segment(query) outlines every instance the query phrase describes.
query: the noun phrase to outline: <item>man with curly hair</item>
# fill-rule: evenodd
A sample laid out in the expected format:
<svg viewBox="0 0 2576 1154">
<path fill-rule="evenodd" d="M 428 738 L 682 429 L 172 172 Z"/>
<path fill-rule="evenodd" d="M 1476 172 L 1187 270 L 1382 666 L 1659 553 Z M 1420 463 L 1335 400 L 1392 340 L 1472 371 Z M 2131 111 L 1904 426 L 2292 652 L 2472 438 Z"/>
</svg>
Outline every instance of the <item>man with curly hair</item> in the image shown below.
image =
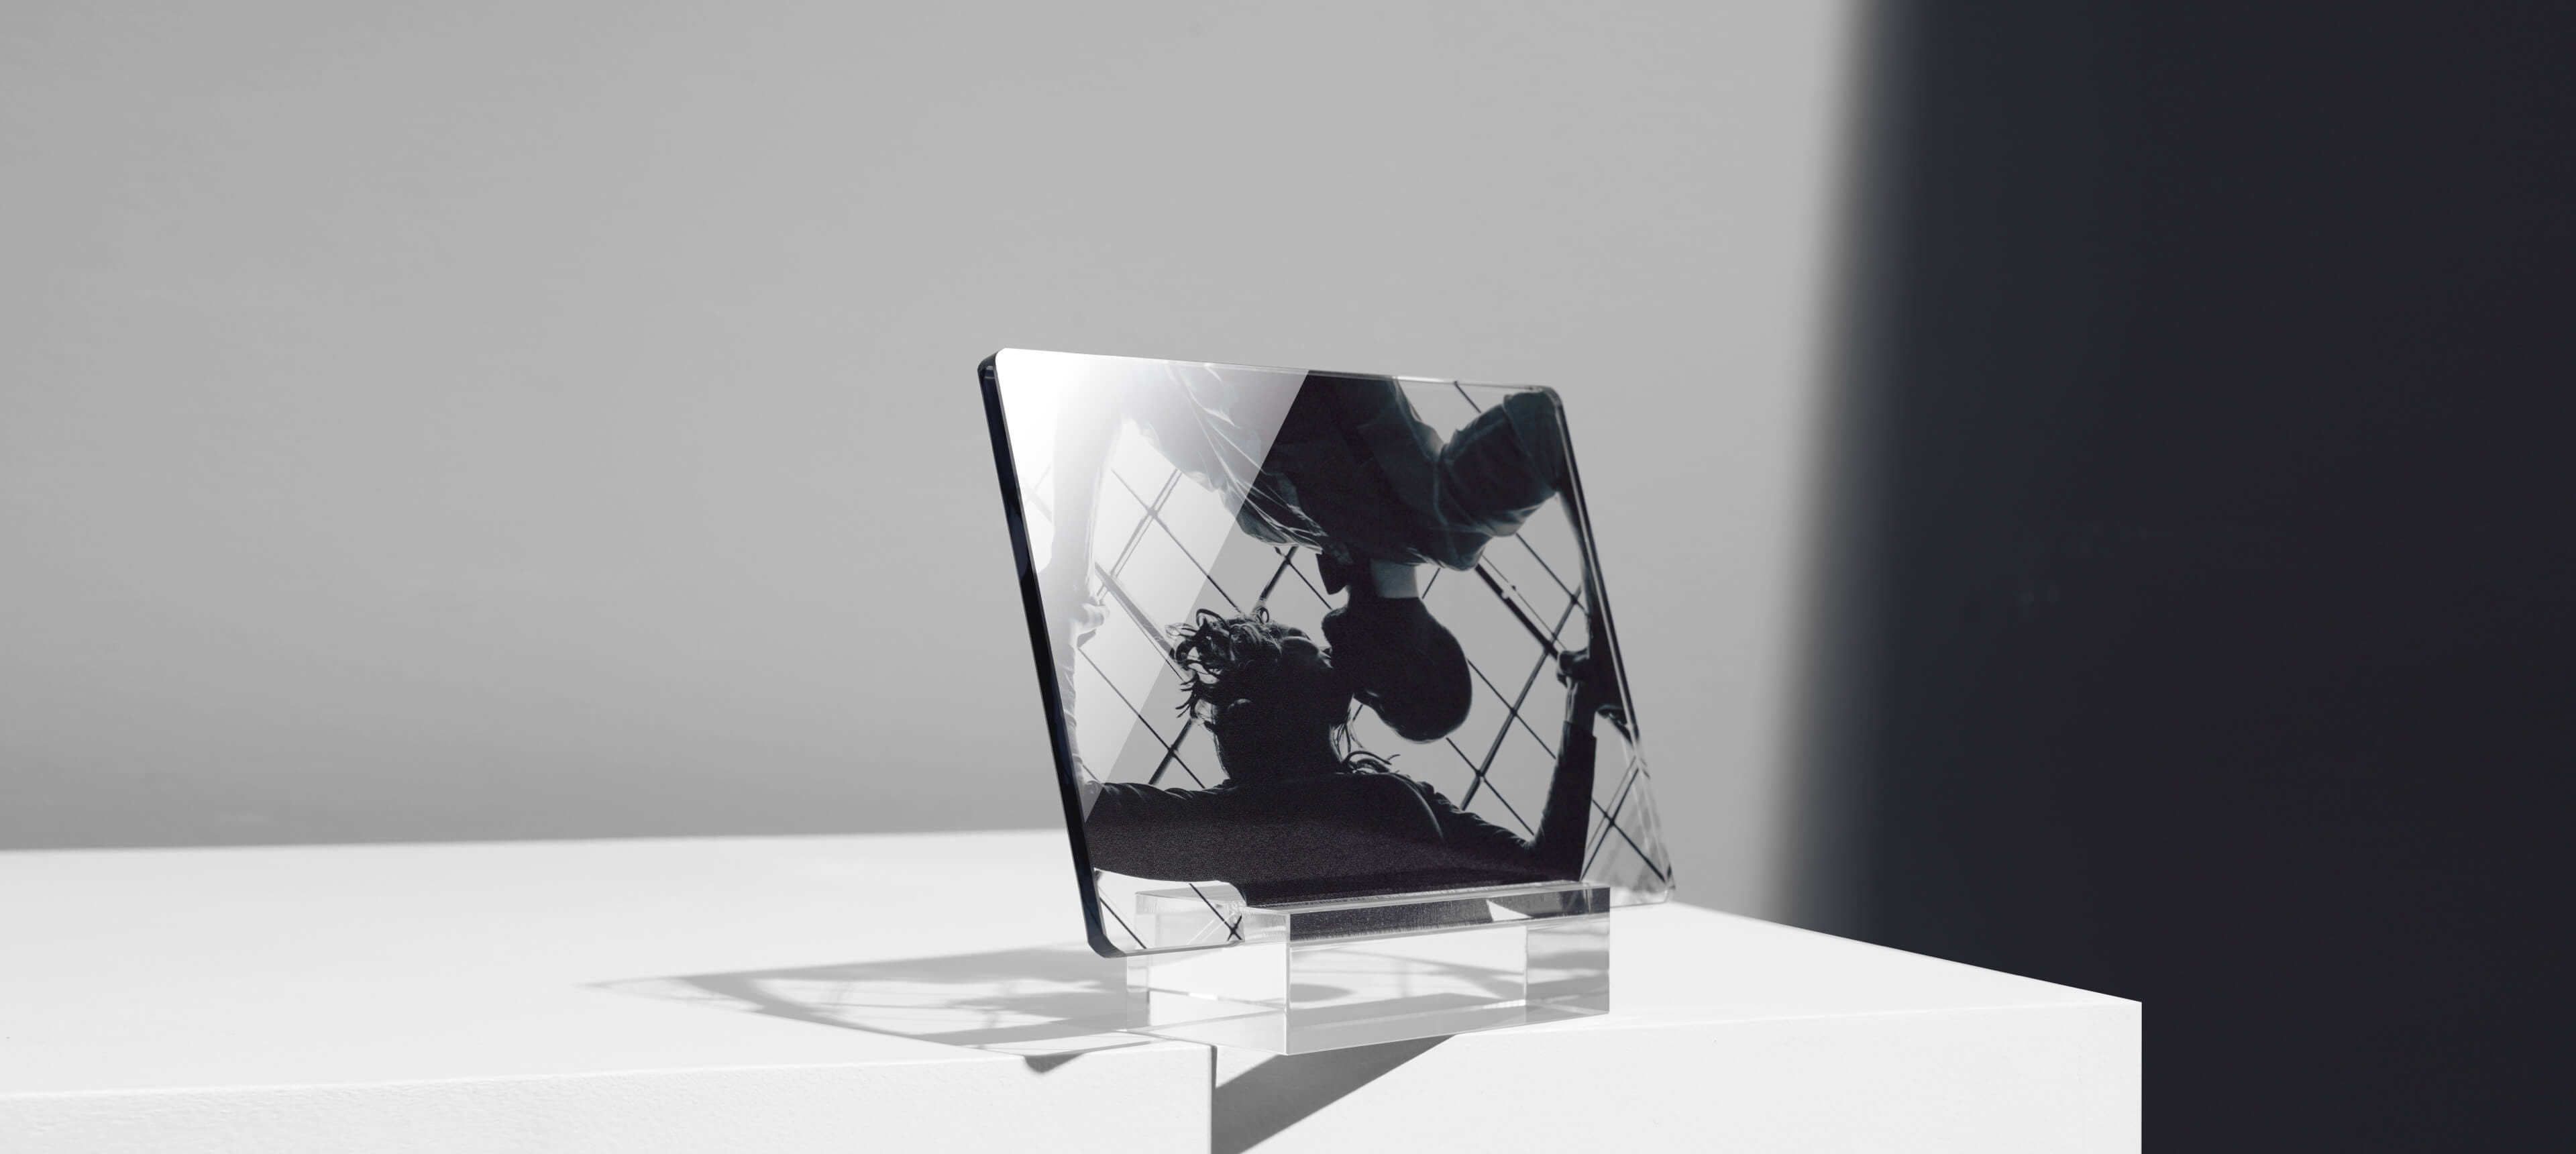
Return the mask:
<svg viewBox="0 0 2576 1154">
<path fill-rule="evenodd" d="M 1213 735 L 1228 780 L 1212 788 L 1181 790 L 1129 783 L 1102 783 L 1084 827 L 1094 867 L 1143 878 L 1231 883 L 1251 901 L 1278 901 L 1455 886 L 1569 879 L 1580 876 L 1594 773 L 1593 717 L 1613 704 L 1587 653 L 1566 654 L 1559 672 L 1570 694 L 1559 755 L 1536 836 L 1526 840 L 1469 812 L 1373 755 L 1348 748 L 1352 682 L 1327 649 L 1258 609 L 1230 617 L 1206 610 L 1172 629 L 1171 657 L 1185 673 L 1183 706 Z"/>
</svg>

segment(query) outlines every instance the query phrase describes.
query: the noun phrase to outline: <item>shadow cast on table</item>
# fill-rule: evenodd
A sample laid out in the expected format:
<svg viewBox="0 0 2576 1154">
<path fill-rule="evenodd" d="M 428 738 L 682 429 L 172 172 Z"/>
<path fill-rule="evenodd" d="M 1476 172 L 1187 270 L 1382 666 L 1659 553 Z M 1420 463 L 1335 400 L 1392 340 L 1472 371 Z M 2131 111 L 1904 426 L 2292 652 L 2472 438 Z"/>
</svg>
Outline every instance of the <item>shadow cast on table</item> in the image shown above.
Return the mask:
<svg viewBox="0 0 2576 1154">
<path fill-rule="evenodd" d="M 634 979 L 599 983 L 597 989 L 1014 1055 L 1042 1075 L 1089 1053 L 1145 1045 L 1154 1040 L 1121 1031 L 1127 1016 L 1126 964 L 1075 944 L 934 957 Z M 1212 1147 L 1227 1154 L 1249 1149 L 1428 1050 L 1442 1040 L 1435 1038 L 1261 1059 L 1213 1087 Z"/>
<path fill-rule="evenodd" d="M 1211 1106 L 1213 1154 L 1239 1154 L 1390 1072 L 1447 1039 L 1435 1037 L 1303 1054 L 1270 1057 L 1215 1086 Z"/>
<path fill-rule="evenodd" d="M 1150 1039 L 1118 1032 L 1126 1022 L 1125 964 L 1076 946 L 1018 949 L 949 956 L 676 976 L 601 983 L 599 988 L 818 1024 L 1016 1055 L 1042 1073 L 1084 1053 L 1146 1044 Z"/>
</svg>

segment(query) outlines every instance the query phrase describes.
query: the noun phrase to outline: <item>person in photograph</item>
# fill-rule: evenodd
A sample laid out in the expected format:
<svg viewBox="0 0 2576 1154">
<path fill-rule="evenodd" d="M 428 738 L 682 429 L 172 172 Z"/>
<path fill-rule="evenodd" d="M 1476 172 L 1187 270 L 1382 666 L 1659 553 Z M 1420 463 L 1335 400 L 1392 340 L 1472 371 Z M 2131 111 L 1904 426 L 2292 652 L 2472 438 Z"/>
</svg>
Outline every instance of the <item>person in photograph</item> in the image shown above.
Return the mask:
<svg viewBox="0 0 2576 1154">
<path fill-rule="evenodd" d="M 1510 535 L 1564 488 L 1567 469 L 1561 414 L 1553 393 L 1514 391 L 1444 439 L 1420 419 L 1398 382 L 1388 378 L 1315 373 L 1307 375 L 1239 506 L 1238 523 L 1256 538 L 1317 549 L 1328 580 L 1433 564 L 1456 570 L 1470 569 L 1491 540 Z"/>
<path fill-rule="evenodd" d="M 1535 834 L 1527 839 L 1460 808 L 1429 786 L 1397 772 L 1383 759 L 1347 748 L 1353 681 L 1335 660 L 1340 654 L 1259 611 L 1229 616 L 1202 609 L 1192 621 L 1173 627 L 1172 659 L 1186 673 L 1184 706 L 1213 735 L 1228 780 L 1211 788 L 1169 789 L 1133 783 L 1102 783 L 1084 828 L 1093 867 L 1154 880 L 1226 882 L 1256 902 L 1466 885 L 1571 879 L 1581 874 L 1594 776 L 1594 717 L 1615 708 L 1606 673 L 1585 653 L 1567 653 L 1559 666 L 1569 696 L 1557 759 Z"/>
<path fill-rule="evenodd" d="M 1353 695 L 1406 741 L 1437 741 L 1463 723 L 1472 702 L 1471 676 L 1459 644 L 1419 600 L 1421 565 L 1468 570 L 1492 540 L 1511 534 L 1566 487 L 1568 470 L 1561 416 L 1552 393 L 1515 392 L 1444 439 L 1421 419 L 1394 379 L 1310 372 L 1291 397 L 1272 374 L 1199 365 L 1164 364 L 1101 392 L 1097 402 L 1057 424 L 1051 559 L 1039 582 L 1064 631 L 1055 660 L 1069 690 L 1072 655 L 1105 618 L 1090 573 L 1093 510 L 1118 427 L 1128 421 L 1182 473 L 1230 502 L 1241 530 L 1258 540 L 1312 550 L 1327 594 L 1349 593 L 1323 624 Z"/>
</svg>

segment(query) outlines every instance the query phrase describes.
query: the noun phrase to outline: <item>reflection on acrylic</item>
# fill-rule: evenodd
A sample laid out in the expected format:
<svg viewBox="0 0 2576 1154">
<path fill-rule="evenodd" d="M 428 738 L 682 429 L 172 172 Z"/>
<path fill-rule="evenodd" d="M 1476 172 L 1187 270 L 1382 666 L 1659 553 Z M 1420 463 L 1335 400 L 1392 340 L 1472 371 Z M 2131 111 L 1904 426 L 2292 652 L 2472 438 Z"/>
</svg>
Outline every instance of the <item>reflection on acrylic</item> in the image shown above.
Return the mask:
<svg viewBox="0 0 2576 1154">
<path fill-rule="evenodd" d="M 1124 953 L 1202 943 L 1160 942 L 1138 915 L 1140 896 L 1184 886 L 1214 909 L 1582 878 L 1608 887 L 1620 902 L 1660 900 L 1670 881 L 1557 396 L 1543 389 L 1007 350 L 984 367 L 1016 542 L 1034 590 L 1033 620 L 1068 762 L 1059 767 L 1079 813 L 1097 948 Z"/>
</svg>

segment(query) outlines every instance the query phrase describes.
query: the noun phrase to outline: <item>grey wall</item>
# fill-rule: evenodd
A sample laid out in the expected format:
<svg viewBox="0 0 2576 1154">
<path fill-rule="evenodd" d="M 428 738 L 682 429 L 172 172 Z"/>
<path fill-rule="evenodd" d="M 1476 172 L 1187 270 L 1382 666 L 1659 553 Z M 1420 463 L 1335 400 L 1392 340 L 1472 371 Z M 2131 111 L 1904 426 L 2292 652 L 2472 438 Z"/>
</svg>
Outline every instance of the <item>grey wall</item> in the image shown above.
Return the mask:
<svg viewBox="0 0 2576 1154">
<path fill-rule="evenodd" d="M 1553 383 L 1568 395 L 1688 898 L 1763 913 L 1779 902 L 1787 702 L 1852 3 L 1279 6 L 398 4 L 74 5 L 14 2 L 0 22 L 0 846 L 103 845 L 1041 826 L 1057 820 L 972 366 L 1003 345 Z"/>
</svg>

